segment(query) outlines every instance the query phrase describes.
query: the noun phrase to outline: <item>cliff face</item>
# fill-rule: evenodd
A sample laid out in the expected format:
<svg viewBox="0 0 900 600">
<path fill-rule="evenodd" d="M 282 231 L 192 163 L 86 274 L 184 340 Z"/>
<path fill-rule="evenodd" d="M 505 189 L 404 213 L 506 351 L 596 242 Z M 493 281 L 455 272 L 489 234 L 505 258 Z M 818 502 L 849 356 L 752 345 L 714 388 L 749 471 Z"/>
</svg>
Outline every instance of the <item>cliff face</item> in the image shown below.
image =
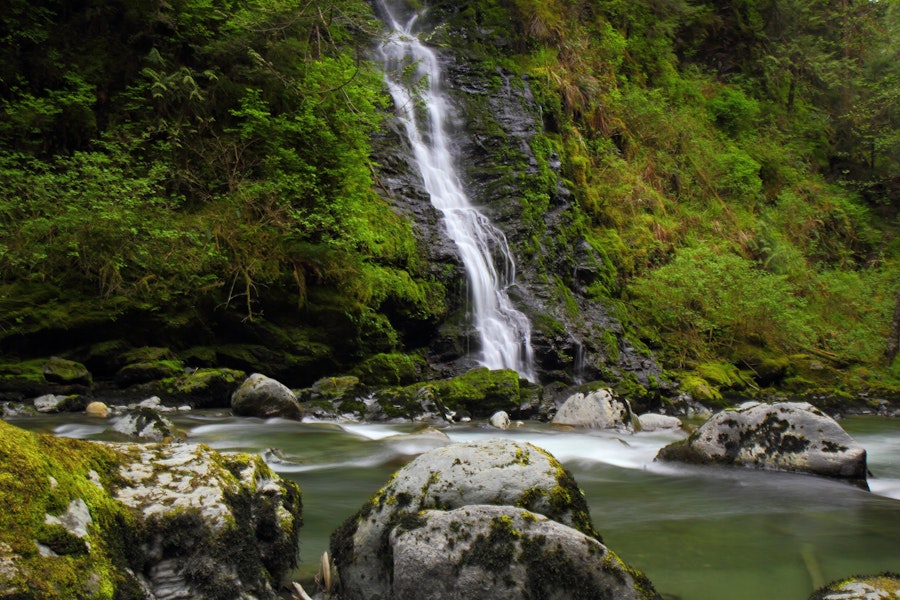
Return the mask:
<svg viewBox="0 0 900 600">
<path fill-rule="evenodd" d="M 625 336 L 619 322 L 589 288 L 609 276 L 611 265 L 583 239 L 584 218 L 560 174 L 561 160 L 546 132 L 542 111 L 529 78 L 498 65 L 497 59 L 477 52 L 475 46 L 505 43 L 500 32 L 484 30 L 455 11 L 439 5 L 425 13 L 424 31 L 436 31 L 429 39 L 440 48 L 443 73 L 442 88 L 452 103 L 452 136 L 464 185 L 473 203 L 505 234 L 516 260 L 517 278 L 510 295 L 517 307 L 529 316 L 533 326 L 532 339 L 538 377 L 543 382 L 557 381 L 568 383 L 601 379 L 617 381 L 623 378 L 653 386 L 661 371 L 647 352 L 638 352 Z M 432 272 L 444 278 L 448 293 L 449 315 L 427 343 L 429 359 L 441 374 L 456 374 L 474 365 L 472 351 L 477 349 L 477 336 L 466 319 L 465 277 L 457 250 L 444 233 L 438 212 L 432 206 L 409 157 L 411 151 L 400 129 L 391 126 L 374 147 L 380 192 L 403 214 L 412 219 L 432 267 Z"/>
</svg>

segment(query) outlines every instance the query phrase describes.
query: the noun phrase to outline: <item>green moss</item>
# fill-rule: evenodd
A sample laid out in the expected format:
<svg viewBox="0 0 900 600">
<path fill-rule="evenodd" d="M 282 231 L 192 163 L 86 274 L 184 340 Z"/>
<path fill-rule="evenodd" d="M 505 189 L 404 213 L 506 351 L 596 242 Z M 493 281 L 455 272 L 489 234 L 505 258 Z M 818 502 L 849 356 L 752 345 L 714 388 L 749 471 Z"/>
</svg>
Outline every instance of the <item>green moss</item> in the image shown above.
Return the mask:
<svg viewBox="0 0 900 600">
<path fill-rule="evenodd" d="M 682 372 L 675 375 L 680 384 L 680 389 L 694 398 L 696 401 L 708 406 L 723 406 L 727 403 L 718 389 L 701 376 L 695 374 Z"/>
<path fill-rule="evenodd" d="M 808 600 L 822 600 L 842 587 L 851 583 L 863 583 L 871 586 L 881 591 L 894 595 L 894 597 L 900 597 L 900 574 L 893 572 L 884 572 L 874 575 L 856 575 L 835 581 L 819 589 L 810 596 Z"/>
<path fill-rule="evenodd" d="M 0 421 L 0 542 L 6 543 L 19 558 L 16 562 L 18 573 L 9 584 L 27 592 L 26 597 L 112 598 L 119 583 L 127 579 L 124 554 L 120 553 L 122 526 L 126 529 L 133 523 L 131 515 L 92 482 L 91 471 L 96 473 L 105 489 L 110 489 L 118 479 L 117 466 L 120 458 L 115 452 L 101 445 L 32 434 Z M 61 527 L 44 524 L 45 515 L 61 515 L 74 499 L 84 500 L 95 524 L 89 525 L 87 539 L 77 538 Z M 62 556 L 49 560 L 39 555 L 35 542 L 43 543 Z M 97 577 L 88 582 L 85 573 L 96 573 Z M 121 528 L 107 527 L 109 523 L 120 524 Z M 91 544 L 89 553 L 85 542 Z"/>
<path fill-rule="evenodd" d="M 505 515 L 500 515 L 492 518 L 487 535 L 479 534 L 472 542 L 460 559 L 461 565 L 472 565 L 480 567 L 489 573 L 499 574 L 508 573 L 511 565 L 517 554 L 517 545 L 522 536 L 513 526 L 514 524 L 512 517 Z"/>
<path fill-rule="evenodd" d="M 420 357 L 408 354 L 392 353 L 390 354 L 377 354 L 365 360 L 351 371 L 351 375 L 356 375 L 363 384 L 375 386 L 407 385 L 417 380 L 419 371 L 424 368 L 426 362 Z"/>
<path fill-rule="evenodd" d="M 83 364 L 77 362 L 56 357 L 51 357 L 42 367 L 43 373 L 46 380 L 53 383 L 88 386 L 92 385 L 93 381 L 92 375 Z"/>
<path fill-rule="evenodd" d="M 521 400 L 520 386 L 518 373 L 511 370 L 498 370 L 494 371 L 484 368 L 476 368 L 454 379 L 435 381 L 430 384 L 436 399 L 452 410 L 464 408 L 475 417 L 486 417 L 500 410 L 513 410 L 519 407 Z"/>
</svg>

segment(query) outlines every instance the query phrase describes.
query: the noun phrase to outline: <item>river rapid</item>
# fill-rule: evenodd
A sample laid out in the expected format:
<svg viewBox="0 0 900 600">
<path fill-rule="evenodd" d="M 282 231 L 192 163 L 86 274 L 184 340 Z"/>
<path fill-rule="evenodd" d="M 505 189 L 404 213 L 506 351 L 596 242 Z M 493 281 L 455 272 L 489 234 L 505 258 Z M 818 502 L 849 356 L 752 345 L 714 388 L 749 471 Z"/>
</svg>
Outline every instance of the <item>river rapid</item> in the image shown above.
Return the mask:
<svg viewBox="0 0 900 600">
<path fill-rule="evenodd" d="M 874 417 L 850 417 L 840 424 L 868 450 L 871 493 L 841 482 L 809 476 L 711 467 L 693 467 L 653 462 L 659 448 L 682 437 L 683 433 L 657 432 L 626 435 L 604 431 L 562 432 L 534 422 L 507 432 L 476 424 L 437 426 L 455 442 L 500 437 L 530 442 L 551 452 L 572 472 L 588 500 L 594 522 L 607 544 L 629 564 L 644 571 L 665 598 L 688 600 L 805 600 L 818 585 L 853 574 L 900 570 L 900 420 Z M 298 482 L 303 490 L 304 526 L 301 535 L 301 578 L 312 577 L 332 530 L 361 507 L 395 470 L 422 452 L 447 443 L 432 435 L 415 434 L 417 425 L 344 424 L 237 418 L 224 411 L 195 411 L 167 415 L 186 435 L 189 442 L 207 444 L 222 451 L 241 451 L 262 454 L 277 473 Z M 32 430 L 85 439 L 122 440 L 110 431 L 113 423 L 71 414 L 10 419 L 11 423 Z"/>
</svg>

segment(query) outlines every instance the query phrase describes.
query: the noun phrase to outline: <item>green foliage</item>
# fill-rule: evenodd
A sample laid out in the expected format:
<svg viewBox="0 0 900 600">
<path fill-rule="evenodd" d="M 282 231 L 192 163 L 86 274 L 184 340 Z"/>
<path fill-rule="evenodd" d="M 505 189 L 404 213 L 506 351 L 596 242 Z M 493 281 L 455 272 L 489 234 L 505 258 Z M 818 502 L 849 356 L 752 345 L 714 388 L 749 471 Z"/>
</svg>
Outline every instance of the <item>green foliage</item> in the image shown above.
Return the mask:
<svg viewBox="0 0 900 600">
<path fill-rule="evenodd" d="M 706 247 L 680 249 L 671 263 L 634 282 L 631 289 L 637 309 L 647 316 L 665 341 L 672 358 L 682 365 L 687 361 L 727 352 L 738 344 L 744 343 L 764 345 L 785 350 L 800 347 L 811 342 L 813 334 L 804 311 L 805 304 L 785 278 L 755 268 L 752 263 L 731 253 L 718 253 Z"/>
<path fill-rule="evenodd" d="M 73 305 L 97 306 L 109 318 L 135 312 L 177 312 L 189 307 L 230 311 L 250 321 L 267 312 L 284 312 L 285 297 L 293 293 L 293 321 L 303 320 L 313 290 L 331 290 L 357 339 L 376 349 L 394 350 L 403 342 L 396 328 L 437 318 L 444 310 L 443 289 L 428 278 L 411 226 L 373 192 L 369 139 L 380 126 L 385 103 L 380 74 L 360 56 L 376 30 L 368 5 L 358 0 L 336 0 L 305 6 L 281 1 L 234 4 L 217 0 L 179 0 L 151 10 L 113 0 L 102 0 L 96 11 L 69 11 L 55 2 L 39 8 L 19 1 L 3 15 L 0 33 L 20 46 L 0 50 L 3 69 L 0 94 L 0 298 L 13 302 L 24 285 L 66 289 L 69 308 L 52 313 L 21 301 L 6 317 L 4 335 L 75 324 Z"/>
</svg>

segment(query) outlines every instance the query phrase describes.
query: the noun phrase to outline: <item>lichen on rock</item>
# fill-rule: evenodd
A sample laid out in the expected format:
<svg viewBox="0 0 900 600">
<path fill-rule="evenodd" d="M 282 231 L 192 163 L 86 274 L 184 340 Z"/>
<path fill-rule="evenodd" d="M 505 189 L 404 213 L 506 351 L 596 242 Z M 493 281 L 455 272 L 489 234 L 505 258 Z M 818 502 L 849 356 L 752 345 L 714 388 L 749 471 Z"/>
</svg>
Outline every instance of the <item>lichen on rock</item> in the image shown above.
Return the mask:
<svg viewBox="0 0 900 600">
<path fill-rule="evenodd" d="M 297 561 L 302 506 L 299 487 L 279 478 L 257 456 L 221 454 L 204 446 L 182 444 L 148 445 L 98 443 L 32 434 L 0 421 L 0 594 L 26 598 L 203 598 L 240 597 L 275 598 L 275 588 Z"/>
<path fill-rule="evenodd" d="M 498 518 L 502 526 L 508 519 L 548 521 L 577 537 L 603 548 L 590 516 L 586 502 L 573 478 L 549 453 L 533 445 L 504 439 L 494 439 L 478 442 L 460 443 L 428 451 L 394 474 L 385 486 L 374 495 L 358 513 L 347 520 L 332 534 L 331 550 L 341 578 L 342 596 L 345 600 L 366 599 L 413 598 L 416 584 L 400 584 L 396 566 L 416 559 L 408 553 L 402 557 L 394 556 L 395 550 L 413 542 L 414 538 L 403 538 L 403 532 L 418 530 L 427 522 L 440 523 L 442 543 L 448 546 L 458 542 L 471 550 L 454 558 L 461 574 L 479 554 L 478 532 Z M 526 545 L 514 548 L 493 548 L 498 563 L 512 560 L 529 562 Z M 446 520 L 446 516 L 469 507 L 471 514 L 490 514 L 490 518 L 468 523 L 463 518 Z M 432 598 L 467 597 L 455 592 L 454 580 L 444 581 L 446 594 L 428 595 Z M 506 597 L 501 589 L 488 587 L 484 597 Z M 490 579 L 505 590 L 508 586 L 502 574 Z M 649 593 L 634 598 L 656 598 L 648 582 Z M 592 568 L 602 569 L 602 551 Z M 435 562 L 428 569 L 446 569 Z M 470 508 L 490 505 L 486 510 Z M 519 597 L 553 597 L 537 595 Z"/>
<path fill-rule="evenodd" d="M 802 472 L 850 480 L 862 486 L 866 485 L 866 451 L 832 419 L 808 403 L 788 403 L 766 404 L 755 403 L 732 410 L 718 412 L 686 439 L 665 447 L 658 452 L 657 459 L 705 464 L 712 463 L 749 466 L 761 469 Z"/>
</svg>

